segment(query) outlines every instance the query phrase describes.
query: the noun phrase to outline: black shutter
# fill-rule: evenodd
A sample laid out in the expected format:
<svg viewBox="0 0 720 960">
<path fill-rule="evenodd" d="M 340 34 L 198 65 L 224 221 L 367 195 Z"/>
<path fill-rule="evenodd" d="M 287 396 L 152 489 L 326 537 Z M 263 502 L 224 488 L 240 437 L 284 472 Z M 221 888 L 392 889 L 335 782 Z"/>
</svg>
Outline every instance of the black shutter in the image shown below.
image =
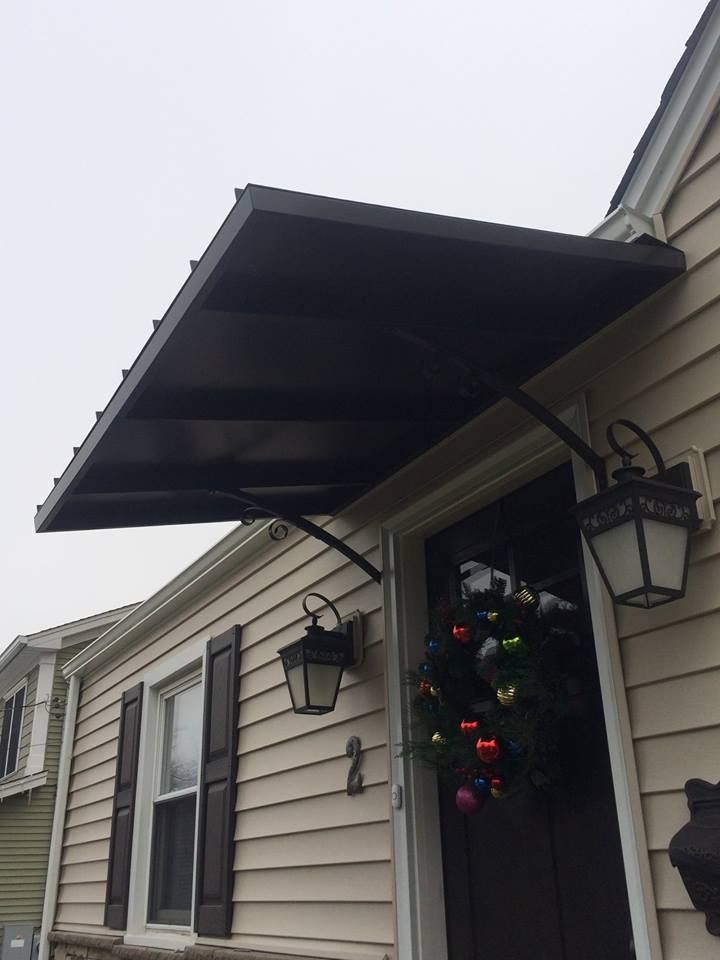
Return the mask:
<svg viewBox="0 0 720 960">
<path fill-rule="evenodd" d="M 13 698 L 5 702 L 3 719 L 2 732 L 0 736 L 0 777 L 4 776 L 6 767 L 13 705 Z"/>
<path fill-rule="evenodd" d="M 196 928 L 199 935 L 225 937 L 230 936 L 232 919 L 233 867 L 238 725 L 239 703 L 240 627 L 236 626 L 212 639 L 207 644 L 202 757 L 199 790 L 198 846 L 196 880 Z"/>
<path fill-rule="evenodd" d="M 124 692 L 122 701 L 110 843 L 110 849 L 105 909 L 105 927 L 125 930 L 127 919 L 133 825 L 137 775 L 143 691 L 144 685 L 140 684 Z"/>
</svg>

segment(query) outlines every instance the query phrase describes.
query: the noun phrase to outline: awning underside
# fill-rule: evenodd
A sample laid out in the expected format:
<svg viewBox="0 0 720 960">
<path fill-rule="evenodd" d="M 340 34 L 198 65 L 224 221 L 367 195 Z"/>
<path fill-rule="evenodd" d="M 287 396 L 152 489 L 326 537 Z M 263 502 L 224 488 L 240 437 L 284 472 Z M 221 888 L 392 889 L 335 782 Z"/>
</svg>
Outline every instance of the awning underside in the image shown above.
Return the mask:
<svg viewBox="0 0 720 960">
<path fill-rule="evenodd" d="M 683 253 L 658 243 L 625 244 L 401 211 L 250 186 L 246 189 L 36 517 L 38 530 L 64 530 L 237 519 L 241 507 L 218 491 L 245 491 L 282 513 L 316 515 L 333 513 L 495 402 L 499 395 L 473 380 L 452 355 L 519 386 L 684 271 Z"/>
</svg>

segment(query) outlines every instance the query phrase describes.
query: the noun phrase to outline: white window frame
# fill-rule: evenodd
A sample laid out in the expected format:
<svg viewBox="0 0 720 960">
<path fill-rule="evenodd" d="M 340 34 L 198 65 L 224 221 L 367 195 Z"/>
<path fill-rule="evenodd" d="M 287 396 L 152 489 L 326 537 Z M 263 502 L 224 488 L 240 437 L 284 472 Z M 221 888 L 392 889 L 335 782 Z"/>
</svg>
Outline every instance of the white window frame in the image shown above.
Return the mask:
<svg viewBox="0 0 720 960">
<path fill-rule="evenodd" d="M 147 919 L 150 890 L 151 848 L 155 794 L 160 775 L 162 719 L 162 698 L 199 679 L 204 703 L 206 675 L 205 652 L 210 636 L 206 635 L 189 642 L 178 652 L 147 671 L 142 678 L 144 686 L 144 703 L 141 723 L 130 877 L 130 889 L 127 924 L 124 942 L 129 945 L 154 947 L 158 949 L 181 950 L 196 941 L 194 907 L 195 875 L 193 879 L 193 897 L 190 926 L 150 923 Z M 196 807 L 195 846 L 194 858 L 197 858 L 199 795 Z M 203 773 L 199 769 L 199 781 Z"/>
<path fill-rule="evenodd" d="M 195 814 L 195 830 L 193 854 L 193 875 L 190 914 L 190 923 L 186 925 L 165 923 L 146 919 L 147 930 L 190 932 L 194 929 L 196 871 L 199 798 L 199 786 L 201 774 L 201 746 L 198 758 L 198 781 L 194 786 L 166 793 L 160 793 L 164 749 L 166 740 L 167 704 L 171 698 L 184 691 L 196 686 L 200 687 L 201 703 L 201 724 L 202 722 L 202 705 L 203 683 L 202 669 L 199 664 L 196 669 L 192 669 L 158 691 L 158 715 L 155 744 L 155 769 L 151 799 L 151 828 L 148 840 L 148 847 L 150 854 L 148 858 L 148 886 L 145 910 L 147 916 L 149 912 L 151 893 L 150 876 L 152 869 L 152 852 L 154 841 L 153 833 L 156 807 L 158 803 L 178 799 L 184 796 L 194 795 L 196 799 Z"/>
<path fill-rule="evenodd" d="M 388 649 L 387 678 L 390 743 L 399 744 L 406 738 L 410 713 L 410 692 L 403 679 L 422 655 L 427 623 L 425 539 L 571 458 L 578 501 L 596 492 L 593 471 L 545 427 L 537 426 L 527 431 L 383 523 L 381 530 L 385 624 Z M 586 546 L 582 544 L 588 592 L 634 940 L 637 960 L 660 960 L 662 955 L 653 887 L 613 607 Z M 447 960 L 446 930 L 442 856 L 436 779 L 432 773 L 393 750 L 391 760 L 393 796 L 393 842 L 397 943 L 397 960 Z M 589 426 L 582 396 L 557 415 L 580 436 L 589 443 Z"/>
<path fill-rule="evenodd" d="M 9 773 L 6 769 L 10 745 L 10 740 L 9 736 L 7 745 L 8 753 L 4 758 L 0 758 L 4 772 L 0 776 L 0 783 L 18 772 L 18 765 L 26 712 L 28 706 L 27 701 L 27 688 L 28 686 L 27 677 L 24 677 L 1 698 L 3 715 L 6 703 L 10 700 L 13 699 L 24 689 L 23 703 L 15 762 L 13 769 Z M 11 727 L 15 713 L 15 704 L 13 704 L 13 711 L 11 715 L 10 722 Z"/>
</svg>

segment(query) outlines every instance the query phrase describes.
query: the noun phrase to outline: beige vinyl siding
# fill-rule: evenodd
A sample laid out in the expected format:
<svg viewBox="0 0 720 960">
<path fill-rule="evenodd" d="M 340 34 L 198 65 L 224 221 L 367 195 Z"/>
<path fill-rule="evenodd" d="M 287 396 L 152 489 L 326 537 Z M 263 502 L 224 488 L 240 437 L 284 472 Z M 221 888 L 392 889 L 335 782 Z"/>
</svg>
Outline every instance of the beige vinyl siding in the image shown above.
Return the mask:
<svg viewBox="0 0 720 960">
<path fill-rule="evenodd" d="M 141 680 L 144 672 L 187 644 L 238 624 L 243 625 L 237 809 L 235 836 L 235 902 L 232 943 L 248 948 L 381 957 L 394 943 L 388 775 L 389 751 L 386 731 L 382 592 L 362 571 L 317 542 L 294 530 L 283 544 L 272 544 L 195 603 L 84 677 L 77 722 L 57 918 L 59 929 L 102 933 L 104 888 L 121 692 Z M 687 252 L 688 273 L 536 379 L 529 388 L 544 404 L 561 404 L 581 391 L 586 395 L 594 447 L 608 455 L 605 426 L 618 415 L 635 419 L 652 434 L 668 460 L 695 444 L 705 450 L 714 491 L 720 493 L 720 121 L 716 115 L 664 213 L 672 242 Z M 711 957 L 714 946 L 667 861 L 667 843 L 686 818 L 682 786 L 688 776 L 716 779 L 720 763 L 720 649 L 720 526 L 694 538 L 688 595 L 684 600 L 653 612 L 618 609 L 617 622 L 665 960 Z M 311 589 L 330 596 L 344 614 L 358 607 L 365 615 L 367 656 L 361 669 L 346 674 L 335 712 L 319 719 L 292 715 L 276 650 L 301 634 L 305 621 L 300 600 Z M 532 423 L 509 403 L 502 402 L 331 522 L 328 528 L 377 565 L 380 521 L 498 448 Z M 361 736 L 366 790 L 361 796 L 347 798 L 345 742 L 352 733 Z"/>
<path fill-rule="evenodd" d="M 391 845 L 389 822 L 388 756 L 385 711 L 383 619 L 380 588 L 356 567 L 296 531 L 281 545 L 272 545 L 231 579 L 215 586 L 198 604 L 171 620 L 145 640 L 83 679 L 76 729 L 56 926 L 63 930 L 96 930 L 102 926 L 121 692 L 141 679 L 143 672 L 194 639 L 221 632 L 234 623 L 242 624 L 238 783 L 236 827 L 233 940 L 239 946 L 383 956 L 393 944 Z M 320 719 L 293 715 L 277 649 L 302 633 L 306 620 L 300 600 L 312 588 L 331 596 L 343 612 L 363 610 L 366 651 L 363 667 L 346 674 L 336 712 Z M 345 792 L 349 761 L 344 748 L 350 735 L 361 736 L 366 792 L 350 799 Z M 378 564 L 378 530 L 345 518 L 333 523 L 349 534 L 349 542 Z"/>
<path fill-rule="evenodd" d="M 694 537 L 687 596 L 681 601 L 649 613 L 618 608 L 617 617 L 628 700 L 664 960 L 704 959 L 715 955 L 715 944 L 705 931 L 704 916 L 693 910 L 679 875 L 671 866 L 666 852 L 670 838 L 689 819 L 683 787 L 687 778 L 700 777 L 716 782 L 720 765 L 720 525 Z M 689 273 L 640 312 L 630 336 L 648 339 L 593 382 L 587 395 L 595 445 L 607 451 L 603 435 L 605 424 L 616 416 L 630 417 L 650 432 L 668 459 L 694 444 L 705 450 L 715 504 L 720 498 L 720 116 L 716 112 L 663 213 L 669 242 L 685 250 Z M 615 342 L 619 347 L 630 319 L 619 328 Z"/>
</svg>

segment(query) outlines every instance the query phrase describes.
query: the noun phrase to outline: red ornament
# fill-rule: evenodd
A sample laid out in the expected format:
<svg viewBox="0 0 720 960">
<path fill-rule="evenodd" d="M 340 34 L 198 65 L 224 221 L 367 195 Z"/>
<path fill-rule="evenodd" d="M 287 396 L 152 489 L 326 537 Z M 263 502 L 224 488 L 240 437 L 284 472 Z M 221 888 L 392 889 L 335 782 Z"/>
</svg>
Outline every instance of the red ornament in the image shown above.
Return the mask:
<svg viewBox="0 0 720 960">
<path fill-rule="evenodd" d="M 466 721 L 462 720 L 459 726 L 461 732 L 465 734 L 470 735 L 475 734 L 479 727 L 479 721 Z"/>
<path fill-rule="evenodd" d="M 467 783 L 459 787 L 456 794 L 456 805 L 459 811 L 466 815 L 471 815 L 476 813 L 482 808 L 484 799 L 475 790 L 471 784 Z"/>
<path fill-rule="evenodd" d="M 494 737 L 487 739 L 478 739 L 476 746 L 476 752 L 478 757 L 482 762 L 490 764 L 495 762 L 499 759 L 501 752 L 500 746 L 496 738 Z"/>
<path fill-rule="evenodd" d="M 426 680 L 422 680 L 418 687 L 418 692 L 420 696 L 430 696 L 432 688 L 430 682 Z"/>
<path fill-rule="evenodd" d="M 468 625 L 462 624 L 455 624 L 452 629 L 452 633 L 455 640 L 459 643 L 465 645 L 471 642 L 472 638 L 472 630 Z"/>
<path fill-rule="evenodd" d="M 500 777 L 494 776 L 490 782 L 491 788 L 497 790 L 502 790 L 504 785 L 503 781 Z"/>
</svg>

